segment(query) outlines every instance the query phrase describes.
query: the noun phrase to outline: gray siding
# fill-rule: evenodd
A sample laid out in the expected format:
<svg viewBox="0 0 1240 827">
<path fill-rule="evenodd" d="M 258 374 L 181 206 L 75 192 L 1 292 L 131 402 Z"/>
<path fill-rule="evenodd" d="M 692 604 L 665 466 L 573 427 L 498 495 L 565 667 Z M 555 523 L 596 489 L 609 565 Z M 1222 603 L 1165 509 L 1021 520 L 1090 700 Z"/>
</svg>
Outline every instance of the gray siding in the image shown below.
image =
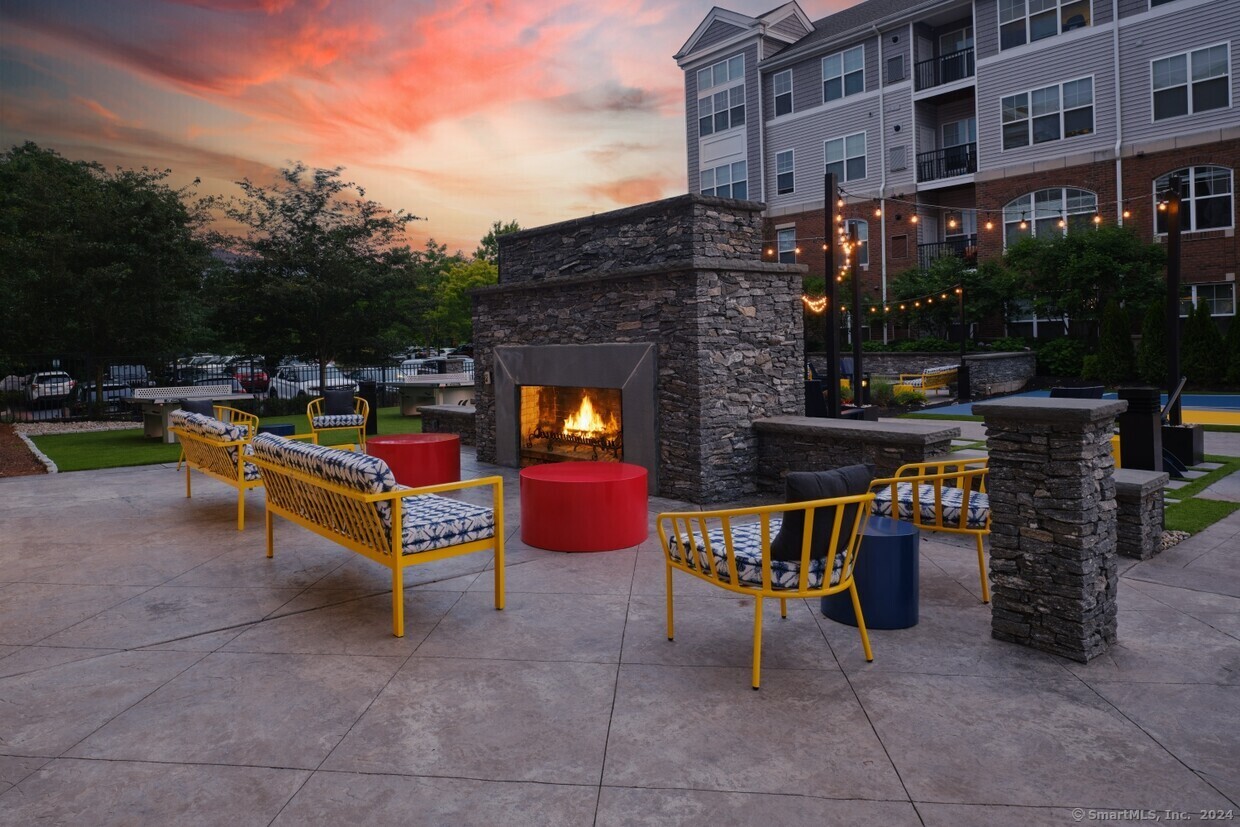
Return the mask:
<svg viewBox="0 0 1240 827">
<path fill-rule="evenodd" d="M 885 78 L 887 61 L 898 55 L 902 55 L 904 59 L 904 80 L 907 81 L 913 77 L 913 63 L 911 51 L 911 31 L 909 26 L 903 26 L 893 29 L 883 31 L 881 37 L 881 53 L 883 78 Z M 898 42 L 892 42 L 892 37 L 898 37 Z M 875 61 L 880 57 L 876 53 Z"/>
<path fill-rule="evenodd" d="M 983 59 L 999 53 L 998 11 L 997 0 L 975 0 L 975 30 L 974 34 L 977 60 Z M 1112 21 L 1111 0 L 1093 0 L 1091 7 L 1091 27 L 1102 26 Z M 1050 47 L 1056 40 L 1052 37 L 1037 43 Z M 1121 15 L 1123 15 L 1122 5 L 1126 0 L 1121 0 Z M 1149 0 L 1139 0 L 1147 4 Z"/>
<path fill-rule="evenodd" d="M 808 31 L 796 15 L 790 15 L 770 27 L 771 32 L 784 36 L 793 37 L 798 39 L 804 36 Z"/>
<path fill-rule="evenodd" d="M 759 104 L 761 77 L 758 68 L 758 45 L 757 40 L 744 48 L 746 88 L 746 143 L 748 186 L 750 200 L 761 200 L 764 181 L 762 174 L 761 131 L 763 127 L 763 119 Z"/>
<path fill-rule="evenodd" d="M 881 84 L 881 79 L 876 38 L 872 36 L 859 43 L 854 42 L 843 48 L 813 55 L 786 67 L 764 73 L 764 97 L 769 103 L 764 114 L 766 118 L 773 117 L 773 76 L 776 72 L 791 69 L 793 76 L 793 113 L 800 112 L 823 105 L 822 94 L 822 59 L 831 54 L 861 45 L 865 46 L 865 88 L 867 92 L 877 90 Z"/>
<path fill-rule="evenodd" d="M 699 191 L 699 143 L 696 111 L 698 92 L 696 78 L 696 69 L 686 69 L 685 74 L 685 102 L 686 124 L 687 168 L 687 192 L 693 193 Z"/>
<path fill-rule="evenodd" d="M 697 107 L 698 91 L 696 82 L 697 70 L 742 54 L 745 60 L 746 105 L 746 122 L 744 128 L 750 199 L 759 200 L 761 189 L 760 166 L 760 136 L 761 120 L 759 110 L 759 74 L 757 68 L 758 45 L 756 41 L 737 49 L 713 55 L 707 60 L 697 62 L 685 68 L 686 100 L 686 134 L 688 169 L 688 192 L 700 192 L 699 168 L 700 164 L 700 144 L 697 121 Z"/>
<path fill-rule="evenodd" d="M 872 149 L 867 142 L 867 155 L 888 166 L 887 181 L 887 193 L 911 192 L 915 184 L 915 168 L 914 133 L 912 119 L 912 88 L 910 84 L 899 88 L 887 90 L 884 95 L 884 110 L 886 131 L 884 153 L 881 159 L 878 155 L 879 148 L 876 140 Z M 891 147 L 905 146 L 907 168 L 893 173 L 889 168 L 889 162 Z M 901 128 L 898 133 L 894 128 L 897 124 Z M 877 140 L 878 130 L 873 131 Z"/>
<path fill-rule="evenodd" d="M 866 132 L 867 178 L 846 183 L 846 187 L 857 194 L 877 191 L 882 166 L 887 160 L 879 154 L 879 126 L 878 97 L 872 97 L 861 101 L 830 108 L 821 113 L 773 124 L 767 128 L 766 149 L 769 160 L 767 205 L 771 208 L 787 207 L 822 198 L 822 178 L 825 171 L 824 141 L 862 131 Z M 797 190 L 793 195 L 775 195 L 774 179 L 770 177 L 776 153 L 793 148 L 795 155 L 795 177 Z"/>
<path fill-rule="evenodd" d="M 713 45 L 743 33 L 745 29 L 716 19 L 707 29 L 699 40 L 694 46 L 693 51 L 697 52 L 708 48 Z"/>
<path fill-rule="evenodd" d="M 877 37 L 870 37 L 863 41 L 865 49 L 865 91 L 874 91 L 880 88 L 882 84 L 882 76 L 880 70 L 877 41 Z M 850 49 L 857 44 L 850 44 Z"/>
<path fill-rule="evenodd" d="M 1149 10 L 1149 0 L 1119 0 L 1119 14 L 1121 19 L 1133 16 Z"/>
<path fill-rule="evenodd" d="M 1115 108 L 1111 34 L 1109 30 L 1101 30 L 1088 37 L 1065 42 L 1049 39 L 1041 49 L 978 67 L 976 92 L 978 127 L 979 170 L 989 170 L 1012 165 L 1048 160 L 1078 153 L 1112 149 L 1115 141 Z M 1002 146 L 1000 99 L 1006 95 L 1093 75 L 1094 133 L 1005 151 Z"/>
<path fill-rule="evenodd" d="M 1240 84 L 1236 81 L 1240 65 L 1240 0 L 1218 0 L 1209 4 L 1208 15 L 1200 7 L 1195 14 L 1157 14 L 1148 19 L 1121 26 L 1120 51 L 1124 122 L 1123 137 L 1125 144 L 1155 140 L 1220 127 L 1240 126 Z M 1152 118 L 1152 87 L 1150 62 L 1155 59 L 1223 42 L 1230 42 L 1231 107 L 1154 122 Z"/>
</svg>

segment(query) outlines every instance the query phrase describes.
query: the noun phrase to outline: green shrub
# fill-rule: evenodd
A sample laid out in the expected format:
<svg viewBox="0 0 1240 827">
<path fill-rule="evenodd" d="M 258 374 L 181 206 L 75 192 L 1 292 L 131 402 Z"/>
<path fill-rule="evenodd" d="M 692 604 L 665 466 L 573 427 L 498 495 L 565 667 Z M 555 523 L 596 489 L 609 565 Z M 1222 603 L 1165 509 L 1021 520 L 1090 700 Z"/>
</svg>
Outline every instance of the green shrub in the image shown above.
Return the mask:
<svg viewBox="0 0 1240 827">
<path fill-rule="evenodd" d="M 1131 325 L 1128 315 L 1115 299 L 1111 299 L 1106 305 L 1104 310 L 1097 356 L 1097 376 L 1084 376 L 1085 364 L 1082 365 L 1082 378 L 1096 378 L 1112 386 L 1124 383 L 1132 379 L 1136 371 L 1136 360 L 1131 338 Z"/>
<path fill-rule="evenodd" d="M 1103 380 L 1101 367 L 1100 358 L 1097 354 L 1088 354 L 1082 357 L 1080 376 L 1079 378 L 1087 380 L 1098 381 Z"/>
<path fill-rule="evenodd" d="M 1192 383 L 1202 385 L 1219 385 L 1224 379 L 1224 342 L 1217 325 L 1211 316 L 1209 304 L 1201 301 L 1189 315 L 1184 328 L 1181 366 L 1183 375 Z"/>
<path fill-rule="evenodd" d="M 928 337 L 928 338 L 904 340 L 896 344 L 894 350 L 901 352 L 944 352 L 955 351 L 959 349 L 959 344 L 950 342 L 944 339 Z"/>
<path fill-rule="evenodd" d="M 1161 386 L 1167 379 L 1167 363 L 1166 358 L 1167 342 L 1165 312 L 1166 306 L 1164 297 L 1151 302 L 1145 315 L 1142 326 L 1142 337 L 1137 356 L 1137 370 L 1139 378 L 1147 384 Z"/>
<path fill-rule="evenodd" d="M 891 406 L 894 400 L 894 383 L 886 380 L 876 379 L 872 379 L 870 386 L 870 400 L 872 404 L 883 407 L 887 407 Z"/>
<path fill-rule="evenodd" d="M 991 342 L 989 346 L 992 351 L 998 352 L 1021 351 L 1028 348 L 1028 342 L 1023 337 L 1013 336 L 1008 336 L 997 339 Z"/>
<path fill-rule="evenodd" d="M 892 349 L 892 345 L 878 340 L 867 340 L 862 342 L 862 348 L 863 352 L 887 352 Z"/>
<path fill-rule="evenodd" d="M 897 405 L 902 406 L 908 406 L 925 402 L 927 397 L 924 392 L 915 388 L 902 387 L 894 391 L 894 400 Z"/>
<path fill-rule="evenodd" d="M 1082 369 L 1082 360 L 1085 354 L 1084 344 L 1078 340 L 1064 337 L 1043 342 L 1037 349 L 1037 371 L 1039 375 L 1072 378 L 1079 377 Z"/>
<path fill-rule="evenodd" d="M 1240 385 L 1240 325 L 1234 316 L 1231 321 L 1225 343 L 1225 350 L 1227 361 L 1227 369 L 1225 380 L 1229 385 Z"/>
</svg>

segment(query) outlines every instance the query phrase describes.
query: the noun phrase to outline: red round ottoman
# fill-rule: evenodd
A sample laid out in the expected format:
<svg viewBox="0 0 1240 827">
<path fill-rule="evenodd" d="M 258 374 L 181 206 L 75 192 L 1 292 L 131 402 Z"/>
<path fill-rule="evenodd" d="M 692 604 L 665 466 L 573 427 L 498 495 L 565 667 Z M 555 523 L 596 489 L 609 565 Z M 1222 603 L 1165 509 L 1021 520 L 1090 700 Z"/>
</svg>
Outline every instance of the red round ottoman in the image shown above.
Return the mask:
<svg viewBox="0 0 1240 827">
<path fill-rule="evenodd" d="M 564 462 L 527 467 L 520 471 L 521 539 L 528 545 L 548 550 L 577 552 L 615 550 L 639 545 L 648 537 L 647 471 L 643 467 L 625 463 L 589 462 Z"/>
<path fill-rule="evenodd" d="M 373 436 L 367 439 L 367 453 L 384 460 L 392 471 L 398 483 L 412 487 L 418 487 L 456 481 L 460 481 L 460 449 L 459 436 L 454 434 L 428 433 L 424 434 L 403 434 L 384 436 Z"/>
</svg>

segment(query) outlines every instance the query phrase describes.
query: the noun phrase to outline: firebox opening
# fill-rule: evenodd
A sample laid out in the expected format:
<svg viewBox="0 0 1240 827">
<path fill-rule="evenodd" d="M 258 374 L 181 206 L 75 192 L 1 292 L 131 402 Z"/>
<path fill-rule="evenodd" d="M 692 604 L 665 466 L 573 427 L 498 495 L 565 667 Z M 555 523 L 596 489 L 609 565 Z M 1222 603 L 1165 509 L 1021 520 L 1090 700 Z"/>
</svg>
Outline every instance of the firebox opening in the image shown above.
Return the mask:
<svg viewBox="0 0 1240 827">
<path fill-rule="evenodd" d="M 618 388 L 592 388 L 543 385 L 520 386 L 520 462 L 522 466 L 534 463 L 562 461 L 599 461 L 618 462 L 623 460 L 622 419 L 622 391 Z"/>
</svg>

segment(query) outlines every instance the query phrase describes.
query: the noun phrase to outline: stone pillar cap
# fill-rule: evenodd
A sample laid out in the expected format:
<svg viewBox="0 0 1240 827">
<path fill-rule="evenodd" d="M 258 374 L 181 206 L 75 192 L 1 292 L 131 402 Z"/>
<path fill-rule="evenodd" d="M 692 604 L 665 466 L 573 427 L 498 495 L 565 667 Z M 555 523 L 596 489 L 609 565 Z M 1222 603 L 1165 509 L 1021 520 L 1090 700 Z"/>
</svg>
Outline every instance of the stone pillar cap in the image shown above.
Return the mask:
<svg viewBox="0 0 1240 827">
<path fill-rule="evenodd" d="M 1042 423 L 1073 425 L 1090 425 L 1110 419 L 1127 410 L 1128 402 L 1121 400 L 1100 400 L 1063 398 L 1014 397 L 998 400 L 976 403 L 972 407 L 973 413 L 981 415 L 988 420 L 1013 420 Z"/>
</svg>

